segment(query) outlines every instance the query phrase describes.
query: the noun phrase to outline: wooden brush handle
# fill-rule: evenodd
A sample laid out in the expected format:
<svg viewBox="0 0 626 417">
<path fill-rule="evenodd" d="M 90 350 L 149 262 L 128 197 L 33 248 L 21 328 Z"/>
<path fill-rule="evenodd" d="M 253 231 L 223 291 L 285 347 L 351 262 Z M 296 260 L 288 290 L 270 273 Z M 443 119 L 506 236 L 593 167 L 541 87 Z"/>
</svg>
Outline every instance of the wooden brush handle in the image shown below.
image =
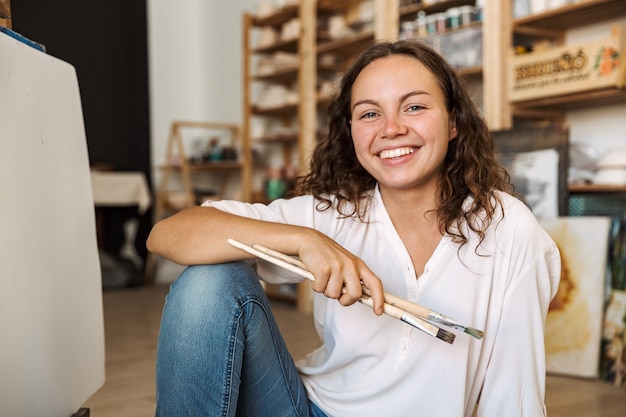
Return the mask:
<svg viewBox="0 0 626 417">
<path fill-rule="evenodd" d="M 384 305 L 384 312 L 385 314 L 400 320 L 402 320 L 403 315 L 406 313 L 397 307 L 386 303 Z M 368 295 L 363 295 L 363 297 L 359 300 L 361 303 L 373 308 L 373 302 L 372 298 Z"/>
<path fill-rule="evenodd" d="M 386 304 L 390 304 L 414 315 L 425 318 L 429 317 L 431 310 L 427 308 L 409 301 L 400 297 L 388 293 L 384 293 L 384 299 Z M 252 247 L 268 255 L 270 255 L 292 265 L 304 270 L 308 270 L 307 269 L 303 262 L 295 258 L 257 244 L 253 244 Z M 369 290 L 366 286 L 362 285 L 362 289 L 363 293 L 371 297 L 371 294 Z"/>
<path fill-rule="evenodd" d="M 428 318 L 431 310 L 427 308 L 409 301 L 400 297 L 388 293 L 384 293 L 384 300 L 386 304 L 390 304 L 399 308 L 407 312 L 424 318 Z M 362 289 L 363 293 L 371 296 L 369 289 L 363 285 Z"/>
<path fill-rule="evenodd" d="M 279 259 L 259 249 L 257 244 L 257 248 L 245 245 L 233 239 L 228 239 L 228 243 L 235 247 L 245 251 L 249 253 L 292 272 L 309 280 L 314 281 L 315 279 L 312 273 L 307 270 L 296 265 L 292 262 L 288 262 L 284 258 Z M 287 257 L 285 254 L 283 257 Z"/>
<path fill-rule="evenodd" d="M 304 270 L 308 270 L 303 262 L 298 259 L 292 257 L 288 255 L 282 253 L 263 246 L 259 244 L 252 244 L 251 247 L 264 253 L 268 255 L 272 256 L 292 265 L 300 268 Z"/>
</svg>

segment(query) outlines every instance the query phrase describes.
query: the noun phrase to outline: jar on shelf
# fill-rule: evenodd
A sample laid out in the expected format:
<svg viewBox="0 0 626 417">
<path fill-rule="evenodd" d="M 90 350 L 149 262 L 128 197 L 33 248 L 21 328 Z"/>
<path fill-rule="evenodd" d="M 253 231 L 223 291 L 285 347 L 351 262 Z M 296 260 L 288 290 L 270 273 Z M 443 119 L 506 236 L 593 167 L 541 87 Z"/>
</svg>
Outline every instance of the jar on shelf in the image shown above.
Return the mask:
<svg viewBox="0 0 626 417">
<path fill-rule="evenodd" d="M 454 7 L 449 9 L 445 11 L 447 24 L 446 25 L 448 29 L 453 30 L 458 29 L 461 24 L 460 19 L 461 13 L 460 8 L 456 7 Z"/>
<path fill-rule="evenodd" d="M 473 20 L 472 16 L 473 14 L 473 6 L 465 5 L 467 6 L 463 6 L 459 7 L 460 25 L 462 26 L 466 26 L 470 25 Z"/>
<path fill-rule="evenodd" d="M 416 35 L 415 26 L 414 22 L 410 21 L 406 21 L 401 23 L 401 30 L 399 35 L 399 39 L 402 40 L 407 40 L 415 38 Z"/>
<path fill-rule="evenodd" d="M 269 200 L 274 200 L 283 197 L 285 193 L 286 189 L 286 183 L 283 177 L 283 173 L 281 168 L 275 167 L 270 167 L 267 172 L 267 177 L 265 187 L 265 197 Z"/>
<path fill-rule="evenodd" d="M 416 29 L 417 35 L 419 38 L 426 37 L 428 34 L 426 17 L 426 13 L 422 10 L 418 12 L 416 20 Z"/>
<path fill-rule="evenodd" d="M 446 13 L 442 12 L 440 13 L 435 13 L 432 15 L 435 22 L 435 32 L 439 34 L 445 33 L 447 29 L 446 26 Z"/>
</svg>

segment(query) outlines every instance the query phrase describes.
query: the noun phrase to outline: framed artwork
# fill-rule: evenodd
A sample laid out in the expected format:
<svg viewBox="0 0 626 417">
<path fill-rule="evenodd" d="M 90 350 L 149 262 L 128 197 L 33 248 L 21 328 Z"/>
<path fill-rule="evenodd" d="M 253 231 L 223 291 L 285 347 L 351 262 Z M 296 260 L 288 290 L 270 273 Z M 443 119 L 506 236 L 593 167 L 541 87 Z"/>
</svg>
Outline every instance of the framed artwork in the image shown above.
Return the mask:
<svg viewBox="0 0 626 417">
<path fill-rule="evenodd" d="M 506 131 L 495 132 L 494 136 L 499 160 L 508 171 L 518 197 L 524 200 L 538 218 L 552 218 L 567 215 L 567 171 L 568 131 L 560 126 L 534 127 L 529 126 Z"/>
<path fill-rule="evenodd" d="M 546 321 L 545 343 L 547 372 L 580 377 L 597 378 L 599 374 L 602 339 L 609 234 L 611 219 L 607 217 L 560 217 L 552 219 L 540 219 L 539 222 L 557 244 L 561 252 L 562 268 L 561 280 L 558 291 L 550 306 Z"/>
</svg>

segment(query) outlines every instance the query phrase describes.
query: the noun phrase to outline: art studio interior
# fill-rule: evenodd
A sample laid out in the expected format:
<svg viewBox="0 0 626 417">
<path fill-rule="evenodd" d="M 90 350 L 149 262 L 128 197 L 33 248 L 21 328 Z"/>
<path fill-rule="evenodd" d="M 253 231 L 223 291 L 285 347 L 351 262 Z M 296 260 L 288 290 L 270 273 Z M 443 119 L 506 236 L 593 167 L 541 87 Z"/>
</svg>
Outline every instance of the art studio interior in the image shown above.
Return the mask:
<svg viewBox="0 0 626 417">
<path fill-rule="evenodd" d="M 143 417 L 155 414 L 155 364 L 161 314 L 169 288 L 185 267 L 146 250 L 146 240 L 156 222 L 211 199 L 266 204 L 293 196 L 298 178 L 306 174 L 315 145 L 329 134 L 329 108 L 343 74 L 362 51 L 377 40 L 421 40 L 444 57 L 463 80 L 495 140 L 496 153 L 516 190 L 561 252 L 561 281 L 545 320 L 546 406 L 550 417 L 614 417 L 626 415 L 626 19 L 624 0 L 356 0 L 124 1 L 104 2 L 24 0 L 0 0 L 0 228 L 0 330 L 4 335 L 0 367 L 0 417 Z M 313 319 L 312 285 L 307 281 L 297 284 L 263 284 L 290 352 L 297 360 L 321 344 Z"/>
</svg>

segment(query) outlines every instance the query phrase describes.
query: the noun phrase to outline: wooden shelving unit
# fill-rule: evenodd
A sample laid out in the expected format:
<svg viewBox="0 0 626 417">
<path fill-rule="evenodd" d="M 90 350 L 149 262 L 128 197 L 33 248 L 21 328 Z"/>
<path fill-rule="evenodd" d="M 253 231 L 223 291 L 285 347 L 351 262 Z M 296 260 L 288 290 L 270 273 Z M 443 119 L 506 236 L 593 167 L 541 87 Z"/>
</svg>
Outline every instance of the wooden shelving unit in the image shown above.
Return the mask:
<svg viewBox="0 0 626 417">
<path fill-rule="evenodd" d="M 219 195 L 225 197 L 230 180 L 235 176 L 242 180 L 244 175 L 244 170 L 247 165 L 243 159 L 245 154 L 244 149 L 245 144 L 241 141 L 239 125 L 232 124 L 196 121 L 174 121 L 171 125 L 167 146 L 164 165 L 160 167 L 163 173 L 156 196 L 155 211 L 154 217 L 157 222 L 169 213 L 185 207 L 190 207 L 198 204 L 198 199 L 194 187 L 194 174 L 208 176 L 219 174 L 220 178 L 216 180 Z M 220 160 L 197 163 L 192 162 L 183 137 L 183 129 L 205 129 L 213 133 L 217 132 L 226 134 L 228 138 L 228 143 L 240 156 L 235 160 Z M 174 175 L 178 175 L 183 182 L 183 192 L 170 190 L 170 181 Z M 249 190 L 244 186 L 242 192 L 245 200 L 248 196 Z M 174 203 L 173 196 L 184 196 Z"/>
<path fill-rule="evenodd" d="M 513 20 L 511 27 L 513 37 L 527 38 L 532 40 L 541 39 L 550 41 L 555 45 L 563 45 L 566 30 L 572 29 L 626 16 L 626 3 L 622 0 L 582 0 L 578 2 L 540 13 Z M 549 119 L 562 119 L 563 112 L 588 108 L 592 106 L 622 104 L 626 103 L 626 89 L 619 86 L 605 87 L 583 92 L 555 95 L 513 103 L 511 107 L 513 116 L 521 118 L 535 118 L 542 114 Z"/>
</svg>

